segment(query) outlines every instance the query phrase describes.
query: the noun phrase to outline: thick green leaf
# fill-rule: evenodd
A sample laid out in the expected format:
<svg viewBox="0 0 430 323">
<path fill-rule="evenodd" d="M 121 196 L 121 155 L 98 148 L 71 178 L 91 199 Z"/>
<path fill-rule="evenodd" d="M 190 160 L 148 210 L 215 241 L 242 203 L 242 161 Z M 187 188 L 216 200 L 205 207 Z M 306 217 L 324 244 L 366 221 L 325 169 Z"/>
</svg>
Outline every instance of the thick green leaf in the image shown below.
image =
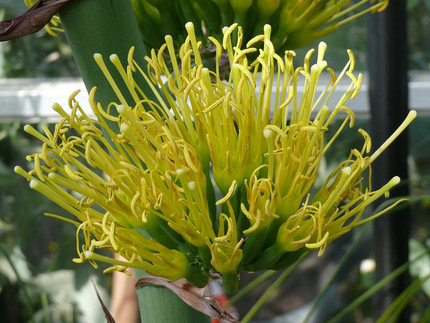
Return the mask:
<svg viewBox="0 0 430 323">
<path fill-rule="evenodd" d="M 425 277 L 430 274 L 430 255 L 427 254 L 411 264 L 410 272 L 413 277 L 421 278 Z M 412 239 L 409 243 L 410 254 L 410 258 L 412 259 L 429 249 L 417 240 Z M 430 297 L 430 281 L 423 282 L 422 288 L 428 297 Z"/>
<path fill-rule="evenodd" d="M 327 293 L 338 275 L 344 267 L 361 241 L 365 233 L 369 226 L 363 226 L 358 232 L 355 236 L 353 241 L 344 255 L 336 267 L 332 275 L 327 282 L 322 290 L 318 294 L 313 302 L 311 307 L 304 320 L 304 323 L 308 322 L 312 315 Z"/>
<path fill-rule="evenodd" d="M 144 58 L 146 53 L 139 29 L 135 20 L 130 1 L 118 0 L 93 0 L 89 1 L 76 1 L 63 6 L 60 11 L 60 15 L 70 46 L 88 92 L 93 86 L 97 86 L 96 100 L 100 102 L 105 109 L 110 102 L 118 102 L 117 97 L 103 74 L 95 62 L 93 57 L 95 53 L 100 53 L 107 62 L 111 54 L 117 54 L 123 65 L 127 64 L 127 57 L 131 47 L 135 47 L 134 58 L 141 67 L 147 66 Z M 108 68 L 122 93 L 130 103 L 134 102 L 120 76 L 112 64 L 106 63 Z M 147 88 L 146 82 L 143 78 L 137 80 L 141 88 L 148 93 L 152 93 Z"/>
<path fill-rule="evenodd" d="M 16 246 L 12 252 L 9 251 L 7 247 L 4 243 L 0 242 L 0 256 L 4 256 L 4 263 L 11 267 L 10 268 L 11 274 L 13 276 L 11 280 L 15 280 L 19 284 L 22 289 L 23 297 L 24 304 L 30 321 L 34 322 L 33 310 L 31 304 L 31 299 L 29 295 L 28 288 L 26 281 L 30 276 L 30 272 L 24 257 L 22 254 L 21 250 Z M 5 268 L 4 264 L 3 264 L 2 268 Z"/>
<path fill-rule="evenodd" d="M 328 321 L 328 323 L 343 322 L 340 320 L 352 311 L 358 306 L 373 295 L 384 287 L 384 286 L 397 277 L 402 273 L 408 269 L 411 263 L 419 259 L 430 251 L 425 251 L 412 260 L 407 262 L 385 277 L 378 282 L 372 287 L 370 288 L 347 306 L 340 312 Z"/>
<path fill-rule="evenodd" d="M 422 284 L 430 278 L 430 274 L 415 281 L 405 290 L 401 293 L 385 312 L 378 320 L 376 323 L 392 322 L 396 322 L 398 317 L 414 295 L 421 289 Z"/>
<path fill-rule="evenodd" d="M 276 280 L 266 291 L 258 300 L 244 317 L 241 322 L 244 323 L 248 323 L 269 299 L 273 294 L 290 275 L 306 257 L 310 253 L 305 251 L 301 256 L 295 263 L 287 268 Z"/>
</svg>

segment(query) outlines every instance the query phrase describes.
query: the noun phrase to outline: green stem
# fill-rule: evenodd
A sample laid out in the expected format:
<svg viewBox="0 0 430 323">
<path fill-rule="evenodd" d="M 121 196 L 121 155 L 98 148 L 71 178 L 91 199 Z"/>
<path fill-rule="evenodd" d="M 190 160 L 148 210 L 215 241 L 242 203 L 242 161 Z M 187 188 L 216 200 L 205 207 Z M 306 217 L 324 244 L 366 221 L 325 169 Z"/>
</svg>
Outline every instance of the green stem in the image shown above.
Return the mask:
<svg viewBox="0 0 430 323">
<path fill-rule="evenodd" d="M 220 276 L 222 276 L 223 288 L 226 294 L 230 294 L 234 293 L 238 290 L 239 286 L 239 275 L 237 271 L 232 271 L 234 272 L 224 273 Z"/>
<path fill-rule="evenodd" d="M 146 53 L 140 32 L 135 19 L 130 0 L 81 0 L 72 2 L 62 7 L 59 13 L 70 45 L 87 90 L 97 85 L 96 100 L 106 107 L 109 103 L 118 101 L 116 95 L 93 59 L 94 53 L 100 53 L 107 62 L 111 54 L 117 54 L 122 63 L 126 66 L 128 53 L 131 47 L 135 47 L 134 58 L 144 71 L 146 64 L 144 57 Z M 182 322 L 209 322 L 210 318 L 196 311 L 184 303 L 181 299 L 165 288 L 148 286 L 138 291 L 139 302 L 143 320 L 147 323 Z M 109 70 L 127 101 L 133 106 L 134 102 L 120 76 L 112 64 L 106 64 Z M 150 98 L 152 93 L 143 79 L 135 79 Z M 141 275 L 142 271 L 137 270 L 137 278 Z"/>
<path fill-rule="evenodd" d="M 237 230 L 239 238 L 243 235 L 243 231 L 250 227 L 250 223 L 248 218 L 246 216 L 241 210 L 241 203 L 247 203 L 247 194 L 245 185 L 242 183 L 238 183 L 240 184 L 235 195 L 236 199 L 236 203 L 233 206 L 237 221 Z"/>
<path fill-rule="evenodd" d="M 265 230 L 258 230 L 258 231 L 250 233 L 246 239 L 245 243 L 243 247 L 243 260 L 245 264 L 245 265 L 252 262 L 260 253 L 263 245 Z"/>
<path fill-rule="evenodd" d="M 172 322 L 179 323 L 201 322 L 203 323 L 210 322 L 210 318 L 204 314 L 193 309 L 179 298 L 176 294 L 166 288 L 163 287 L 147 285 L 138 290 L 137 289 L 140 307 L 141 321 L 147 323 L 153 323 L 157 322 L 162 323 Z M 145 275 L 147 275 L 145 271 L 141 270 L 136 270 L 136 277 L 139 278 Z"/>
<path fill-rule="evenodd" d="M 146 54 L 145 47 L 132 10 L 131 2 L 122 0 L 81 0 L 72 2 L 62 7 L 59 13 L 63 24 L 68 41 L 86 87 L 88 91 L 95 86 L 99 89 L 96 98 L 105 108 L 109 103 L 117 101 L 117 97 L 103 74 L 94 61 L 93 54 L 100 53 L 107 62 L 111 54 L 117 54 L 123 64 L 126 65 L 128 53 L 131 47 L 135 46 L 134 58 L 141 67 L 147 66 L 144 59 Z M 127 98 L 129 92 L 123 83 L 121 77 L 112 64 L 106 65 L 116 81 L 123 95 L 132 102 L 131 97 Z M 138 80 L 139 84 L 147 94 L 152 93 L 143 78 Z"/>
<path fill-rule="evenodd" d="M 307 323 L 313 313 L 320 303 L 323 298 L 326 294 L 336 278 L 339 273 L 349 259 L 353 254 L 353 252 L 359 244 L 368 226 L 363 226 L 360 230 L 354 239 L 352 243 L 336 268 L 335 271 L 327 282 L 322 290 L 318 294 L 304 320 L 303 323 Z"/>
<path fill-rule="evenodd" d="M 428 306 L 428 307 L 425 311 L 422 317 L 420 318 L 419 323 L 425 323 L 430 321 L 430 306 Z"/>
<path fill-rule="evenodd" d="M 301 262 L 306 256 L 307 251 L 297 262 L 285 270 L 279 277 L 266 291 L 259 299 L 241 321 L 243 323 L 248 323 L 252 318 L 261 308 L 268 300 L 272 295 L 289 276 L 298 266 Z"/>
<path fill-rule="evenodd" d="M 27 311 L 28 317 L 29 322 L 35 322 L 34 315 L 32 308 L 32 302 L 27 288 L 27 284 L 23 281 L 19 272 L 9 254 L 7 250 L 8 248 L 1 241 L 0 243 L 0 251 L 4 256 L 11 267 L 16 277 L 17 282 L 21 289 L 23 296 L 23 302 Z"/>
<path fill-rule="evenodd" d="M 211 178 L 211 170 L 209 166 L 209 161 L 206 162 L 208 163 L 202 163 L 203 165 L 203 170 L 206 180 L 206 193 L 208 206 L 209 210 L 209 214 L 212 224 L 212 228 L 214 232 L 218 232 L 217 218 L 216 199 L 214 186 L 212 185 Z"/>
<path fill-rule="evenodd" d="M 230 298 L 229 303 L 231 305 L 233 304 L 252 290 L 271 277 L 275 274 L 277 273 L 277 271 L 271 270 L 267 270 L 259 276 L 249 283 L 243 288 Z"/>
<path fill-rule="evenodd" d="M 420 291 L 423 284 L 430 278 L 430 273 L 424 277 L 415 281 L 399 295 L 396 299 L 379 319 L 376 323 L 393 322 L 397 322 L 399 316 L 410 301 L 412 297 L 416 295 Z"/>
<path fill-rule="evenodd" d="M 51 322 L 50 317 L 49 302 L 47 293 L 43 291 L 40 296 L 43 312 L 44 321 L 42 322 L 46 323 L 50 323 Z"/>
<path fill-rule="evenodd" d="M 426 250 L 410 261 L 407 262 L 385 277 L 378 282 L 366 291 L 356 299 L 352 302 L 340 312 L 329 320 L 328 323 L 332 323 L 339 322 L 349 313 L 362 303 L 373 295 L 381 289 L 387 284 L 409 268 L 412 262 L 417 260 L 428 253 L 430 251 Z"/>
<path fill-rule="evenodd" d="M 276 263 L 269 267 L 270 269 L 275 270 L 282 270 L 292 265 L 298 260 L 302 257 L 302 255 L 309 252 L 309 249 L 305 248 L 302 247 L 302 248 L 294 252 L 290 252 L 284 253 L 281 257 Z"/>
<path fill-rule="evenodd" d="M 250 271 L 259 271 L 264 270 L 271 267 L 273 265 L 278 262 L 278 260 L 286 253 L 282 250 L 281 250 L 277 244 L 274 245 L 265 250 L 260 253 L 258 258 L 257 258 L 252 262 L 244 266 L 245 270 Z"/>
</svg>

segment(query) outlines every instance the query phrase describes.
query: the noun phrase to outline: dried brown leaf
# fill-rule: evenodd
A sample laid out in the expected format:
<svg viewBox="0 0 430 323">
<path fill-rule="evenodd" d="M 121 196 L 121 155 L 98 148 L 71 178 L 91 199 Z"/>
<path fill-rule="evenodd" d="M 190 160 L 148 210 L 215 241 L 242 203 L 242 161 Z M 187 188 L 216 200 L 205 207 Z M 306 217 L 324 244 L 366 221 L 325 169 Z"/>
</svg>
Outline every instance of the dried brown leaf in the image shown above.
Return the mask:
<svg viewBox="0 0 430 323">
<path fill-rule="evenodd" d="M 191 285 L 187 280 L 183 279 L 176 281 L 170 281 L 160 277 L 152 276 L 144 276 L 137 281 L 136 288 L 140 288 L 148 284 L 166 287 L 173 292 L 185 302 L 196 310 L 201 312 L 211 317 L 235 323 L 239 323 L 240 322 L 229 313 L 213 298 L 207 295 L 207 288 L 197 288 Z"/>
<path fill-rule="evenodd" d="M 115 321 L 113 317 L 107 308 L 104 304 L 98 291 L 96 286 L 94 282 L 92 281 L 94 288 L 96 292 L 97 297 L 102 307 L 103 312 L 104 312 L 106 319 L 108 323 L 115 323 Z"/>
<path fill-rule="evenodd" d="M 17 17 L 0 22 L 0 41 L 5 41 L 28 35 L 36 32 L 43 28 L 59 10 L 64 5 L 75 0 L 50 0 L 42 1 L 40 0 L 25 13 Z"/>
</svg>

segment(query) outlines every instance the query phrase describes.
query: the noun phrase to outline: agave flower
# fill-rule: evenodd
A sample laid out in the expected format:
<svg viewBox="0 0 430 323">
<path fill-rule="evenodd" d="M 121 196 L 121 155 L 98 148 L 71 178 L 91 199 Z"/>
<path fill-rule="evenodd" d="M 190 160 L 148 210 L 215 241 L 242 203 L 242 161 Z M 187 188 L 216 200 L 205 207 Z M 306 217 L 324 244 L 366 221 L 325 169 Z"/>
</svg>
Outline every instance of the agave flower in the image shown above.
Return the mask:
<svg viewBox="0 0 430 323">
<path fill-rule="evenodd" d="M 102 56 L 97 53 L 94 58 L 119 99 L 105 108 L 93 98 L 97 90 L 92 88 L 89 101 L 95 118 L 86 114 L 76 99 L 76 91 L 69 99 L 69 113 L 56 104 L 54 108 L 63 118 L 52 130 L 45 126 L 43 134 L 28 125 L 24 129 L 42 142 L 42 152 L 28 156 L 35 168 L 27 172 L 18 166 L 15 171 L 30 181 L 30 186 L 45 195 L 75 217 L 47 214 L 77 225 L 77 262 L 90 261 L 95 267 L 97 261 L 113 264 L 107 271 L 141 267 L 151 274 L 174 280 L 184 277 L 197 286 L 205 286 L 211 271 L 221 274 L 227 292 L 235 291 L 240 271 L 286 268 L 307 250 L 318 249 L 321 256 L 327 245 L 353 228 L 377 217 L 395 206 L 397 202 L 370 218 L 362 217 L 366 207 L 400 182 L 397 176 L 382 187 L 373 191 L 370 185 L 371 164 L 415 117 L 414 110 L 395 133 L 370 156 L 371 140 L 365 130 L 358 130 L 363 136 L 363 148 L 351 150 L 348 156 L 326 180 L 319 190 L 315 189 L 320 163 L 342 130 L 354 124 L 354 113 L 346 107 L 347 101 L 357 95 L 363 77 L 353 75 L 354 55 L 348 50 L 349 61 L 338 76 L 328 67 L 324 57 L 327 45 L 320 43 L 315 60 L 313 50 L 309 51 L 302 66 L 294 67 L 294 51 L 286 51 L 283 57 L 276 54 L 271 38 L 271 27 L 266 25 L 262 34 L 243 44 L 243 29 L 236 24 L 224 29 L 222 43 L 211 37 L 216 53 L 214 72 L 204 66 L 200 53 L 202 43 L 197 40 L 192 23 L 186 25 L 188 38 L 177 52 L 172 37 L 168 36 L 158 52 L 152 49 L 146 71 L 136 64 L 131 48 L 126 68 L 115 54 L 109 57 L 130 93 L 121 93 Z M 350 85 L 338 102 L 331 97 L 341 79 L 349 77 Z M 220 78 L 220 60 L 225 53 L 231 67 L 227 82 Z M 317 95 L 318 78 L 326 69 L 332 77 L 321 94 Z M 143 77 L 152 89 L 152 93 L 144 93 L 136 80 Z M 97 252 L 101 249 L 111 250 L 127 260 L 103 256 Z M 339 117 L 343 121 L 330 137 L 328 131 Z M 303 95 L 298 94 L 299 81 L 303 88 Z"/>
<path fill-rule="evenodd" d="M 196 29 L 197 37 L 204 42 L 209 34 L 221 41 L 223 36 L 220 32 L 222 26 L 228 26 L 234 23 L 239 23 L 245 31 L 245 43 L 260 33 L 265 24 L 270 24 L 273 28 L 273 40 L 276 53 L 281 53 L 286 49 L 293 49 L 305 46 L 317 39 L 334 31 L 344 24 L 368 12 L 378 12 L 384 10 L 387 6 L 390 0 L 363 0 L 355 1 L 351 4 L 351 0 L 211 0 L 185 0 L 169 2 L 156 0 L 132 0 L 133 8 L 139 24 L 144 41 L 152 48 L 159 48 L 164 42 L 164 35 L 169 34 L 173 36 L 176 41 L 175 45 L 181 45 L 187 36 L 182 27 L 187 22 L 191 21 L 198 27 L 203 27 Z"/>
</svg>

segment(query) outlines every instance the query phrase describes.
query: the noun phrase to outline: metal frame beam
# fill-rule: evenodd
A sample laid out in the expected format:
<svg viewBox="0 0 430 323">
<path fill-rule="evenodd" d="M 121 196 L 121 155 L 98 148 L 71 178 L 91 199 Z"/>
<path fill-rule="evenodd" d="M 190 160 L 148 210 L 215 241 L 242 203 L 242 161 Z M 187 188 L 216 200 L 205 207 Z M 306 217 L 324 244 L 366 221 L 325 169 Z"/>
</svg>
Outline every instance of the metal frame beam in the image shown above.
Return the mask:
<svg viewBox="0 0 430 323">
<path fill-rule="evenodd" d="M 407 43 L 407 29 L 406 0 L 391 1 L 387 9 L 382 13 L 369 16 L 368 40 L 369 44 L 368 58 L 369 62 L 369 99 L 372 118 L 373 145 L 376 149 L 393 132 L 406 116 L 408 112 Z M 384 277 L 408 260 L 408 243 L 410 231 L 410 210 L 402 209 L 377 220 L 374 224 L 374 249 L 377 266 L 376 273 L 377 279 Z M 373 183 L 374 187 L 380 187 L 395 175 L 399 176 L 403 179 L 407 179 L 408 175 L 407 161 L 408 149 L 407 133 L 403 133 L 386 152 L 375 161 L 373 168 Z M 380 315 L 409 284 L 409 278 L 407 272 L 387 286 L 374 300 Z M 409 195 L 409 186 L 405 184 L 400 186 L 392 192 L 391 196 L 404 196 Z M 406 323 L 410 321 L 407 309 L 399 321 Z"/>
</svg>

